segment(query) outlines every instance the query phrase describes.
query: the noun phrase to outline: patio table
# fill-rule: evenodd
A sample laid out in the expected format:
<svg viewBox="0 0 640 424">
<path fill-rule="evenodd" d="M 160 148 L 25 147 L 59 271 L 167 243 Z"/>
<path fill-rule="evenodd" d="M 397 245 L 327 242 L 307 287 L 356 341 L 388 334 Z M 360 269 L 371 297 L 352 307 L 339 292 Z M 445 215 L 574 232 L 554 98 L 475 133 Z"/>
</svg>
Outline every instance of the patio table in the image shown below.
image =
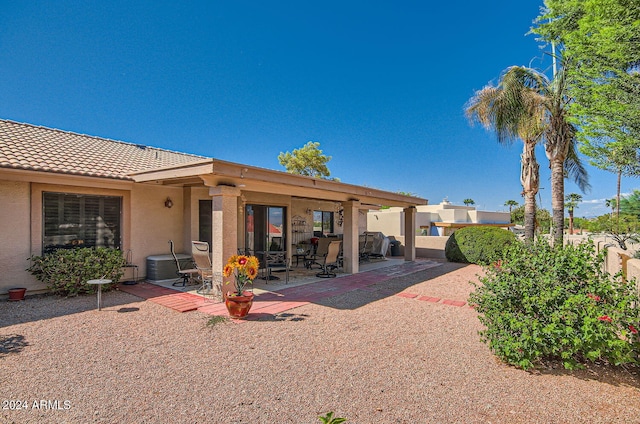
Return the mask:
<svg viewBox="0 0 640 424">
<path fill-rule="evenodd" d="M 93 280 L 89 280 L 88 279 L 87 284 L 98 285 L 97 300 L 98 309 L 100 312 L 101 308 L 101 289 L 103 284 L 108 284 L 112 283 L 112 280 L 108 279 L 95 279 Z"/>
</svg>

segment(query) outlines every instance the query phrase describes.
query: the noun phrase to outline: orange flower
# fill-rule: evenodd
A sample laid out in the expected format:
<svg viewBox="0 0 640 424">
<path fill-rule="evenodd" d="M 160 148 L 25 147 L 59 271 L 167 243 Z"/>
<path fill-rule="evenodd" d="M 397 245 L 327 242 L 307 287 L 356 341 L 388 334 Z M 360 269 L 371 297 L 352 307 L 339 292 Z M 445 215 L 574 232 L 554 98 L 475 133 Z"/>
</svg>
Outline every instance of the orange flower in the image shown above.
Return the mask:
<svg viewBox="0 0 640 424">
<path fill-rule="evenodd" d="M 233 277 L 233 283 L 235 287 L 235 291 L 237 294 L 241 294 L 247 284 L 251 284 L 253 280 L 257 277 L 259 269 L 259 261 L 255 256 L 233 255 L 228 260 L 223 270 L 223 275 L 226 277 Z M 227 284 L 232 283 L 232 281 L 228 281 Z"/>
<path fill-rule="evenodd" d="M 223 270 L 223 274 L 225 277 L 229 277 L 233 272 L 234 268 L 232 265 L 226 264 L 228 265 L 225 265 Z"/>
</svg>

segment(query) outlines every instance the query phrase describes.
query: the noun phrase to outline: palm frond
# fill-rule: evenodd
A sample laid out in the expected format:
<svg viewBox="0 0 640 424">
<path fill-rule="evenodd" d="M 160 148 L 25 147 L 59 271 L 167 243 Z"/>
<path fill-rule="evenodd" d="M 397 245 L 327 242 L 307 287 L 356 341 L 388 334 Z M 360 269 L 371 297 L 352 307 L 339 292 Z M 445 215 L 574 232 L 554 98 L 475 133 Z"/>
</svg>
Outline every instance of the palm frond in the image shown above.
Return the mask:
<svg viewBox="0 0 640 424">
<path fill-rule="evenodd" d="M 574 137 L 574 141 L 570 143 L 565 162 L 565 169 L 566 177 L 571 178 L 578 186 L 583 193 L 589 192 L 592 188 L 589 182 L 589 176 L 581 160 L 578 155 L 576 142 Z"/>
</svg>

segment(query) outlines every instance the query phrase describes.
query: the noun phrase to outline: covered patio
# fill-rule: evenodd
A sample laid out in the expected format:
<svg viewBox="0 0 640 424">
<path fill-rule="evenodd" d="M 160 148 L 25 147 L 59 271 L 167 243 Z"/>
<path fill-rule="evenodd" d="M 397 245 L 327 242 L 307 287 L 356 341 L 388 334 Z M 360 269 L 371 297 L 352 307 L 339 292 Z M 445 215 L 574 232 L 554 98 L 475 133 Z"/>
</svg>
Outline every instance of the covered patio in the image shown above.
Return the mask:
<svg viewBox="0 0 640 424">
<path fill-rule="evenodd" d="M 214 270 L 221 270 L 228 257 L 244 250 L 256 254 L 274 247 L 287 252 L 289 262 L 293 258 L 297 247 L 311 238 L 325 236 L 327 232 L 342 239 L 343 268 L 344 274 L 356 274 L 360 271 L 359 254 L 359 235 L 367 229 L 367 211 L 379 209 L 384 206 L 403 207 L 405 237 L 404 261 L 415 261 L 415 206 L 427 203 L 426 199 L 333 181 L 297 175 L 213 159 L 206 159 L 199 162 L 128 174 L 138 184 L 180 187 L 183 193 L 183 246 L 191 246 L 191 240 L 207 240 L 211 246 L 211 257 Z M 316 216 L 322 216 L 322 222 L 318 223 Z"/>
<path fill-rule="evenodd" d="M 256 280 L 254 291 L 256 297 L 247 319 L 258 319 L 284 312 L 311 303 L 320 303 L 331 297 L 356 290 L 373 290 L 390 296 L 396 294 L 393 290 L 387 290 L 384 285 L 386 281 L 442 265 L 438 261 L 422 259 L 408 262 L 401 258 L 397 258 L 365 264 L 358 274 L 340 273 L 338 277 L 329 279 L 314 278 L 306 276 L 300 279 L 293 279 L 286 285 L 283 280 L 267 281 Z M 119 285 L 119 290 L 126 292 L 181 312 L 199 311 L 208 315 L 229 316 L 223 301 L 199 294 L 194 286 L 182 288 L 172 287 L 172 279 L 164 282 L 151 283 L 147 282 L 134 285 Z"/>
</svg>

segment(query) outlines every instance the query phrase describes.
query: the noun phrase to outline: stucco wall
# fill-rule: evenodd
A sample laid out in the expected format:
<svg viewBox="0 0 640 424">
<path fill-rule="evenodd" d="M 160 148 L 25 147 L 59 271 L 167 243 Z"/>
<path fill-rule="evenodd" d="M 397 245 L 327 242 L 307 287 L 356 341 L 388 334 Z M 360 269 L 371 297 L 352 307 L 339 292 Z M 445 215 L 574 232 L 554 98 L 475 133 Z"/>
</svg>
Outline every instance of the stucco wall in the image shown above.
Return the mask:
<svg viewBox="0 0 640 424">
<path fill-rule="evenodd" d="M 140 277 L 146 276 L 146 258 L 151 255 L 170 254 L 169 239 L 173 240 L 176 253 L 190 253 L 191 247 L 185 244 L 183 226 L 183 212 L 184 204 L 182 187 L 173 187 L 137 184 L 131 189 L 130 227 L 129 245 L 133 252 L 134 263 L 138 264 Z M 164 203 L 169 196 L 174 204 L 171 208 L 164 207 Z"/>
<path fill-rule="evenodd" d="M 484 223 L 482 224 L 499 223 L 506 223 L 510 222 L 511 217 L 509 212 L 500 212 L 484 211 L 472 210 L 467 212 L 471 221 L 471 222 Z"/>
<path fill-rule="evenodd" d="M 640 259 L 632 259 L 632 252 L 623 250 L 606 242 L 607 241 L 595 241 L 598 252 L 606 250 L 604 267 L 606 272 L 612 275 L 624 270 L 627 280 L 631 280 L 635 279 L 638 291 L 640 294 Z M 624 257 L 627 260 L 623 260 Z"/>
<path fill-rule="evenodd" d="M 0 254 L 0 294 L 6 294 L 9 288 L 24 287 L 31 291 L 38 289 L 42 285 L 25 270 L 29 265 L 30 250 L 30 184 L 26 182 L 1 181 L 0 183 L 0 198 L 3 204 L 0 210 L 0 235 L 1 233 Z"/>
<path fill-rule="evenodd" d="M 146 257 L 155 254 L 165 254 L 170 252 L 168 240 L 173 239 L 176 243 L 176 251 L 184 250 L 183 216 L 182 212 L 183 200 L 183 193 L 181 188 L 147 185 L 123 184 L 121 189 L 74 186 L 55 183 L 62 180 L 51 178 L 52 184 L 0 181 L 0 196 L 4 203 L 1 213 L 2 237 L 3 242 L 0 246 L 0 265 L 3 271 L 0 275 L 0 295 L 5 294 L 9 288 L 20 286 L 28 288 L 27 295 L 45 291 L 46 287 L 27 272 L 30 255 L 42 255 L 42 193 L 46 191 L 101 195 L 119 196 L 123 197 L 122 214 L 122 247 L 124 252 L 129 249 L 133 249 L 133 260 L 139 267 L 139 277 L 146 276 Z M 167 208 L 163 205 L 167 197 L 172 197 L 173 208 Z"/>
<path fill-rule="evenodd" d="M 444 251 L 446 243 L 449 238 L 448 236 L 416 236 L 416 257 L 440 259 L 445 259 L 445 253 Z M 397 240 L 401 242 L 400 251 L 401 255 L 404 255 L 405 237 L 403 236 L 394 236 Z"/>
</svg>

